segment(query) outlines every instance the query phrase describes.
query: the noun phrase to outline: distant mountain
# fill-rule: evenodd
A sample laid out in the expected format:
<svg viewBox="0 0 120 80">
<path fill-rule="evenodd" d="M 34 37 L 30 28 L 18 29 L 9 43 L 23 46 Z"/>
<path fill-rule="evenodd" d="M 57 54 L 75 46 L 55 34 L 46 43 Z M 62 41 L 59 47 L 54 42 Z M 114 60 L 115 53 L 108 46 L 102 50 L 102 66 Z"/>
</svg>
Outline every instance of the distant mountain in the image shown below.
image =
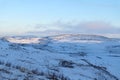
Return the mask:
<svg viewBox="0 0 120 80">
<path fill-rule="evenodd" d="M 103 36 L 98 35 L 94 35 L 82 34 L 63 34 L 61 35 L 53 36 L 50 38 L 57 39 L 65 39 L 69 40 L 67 39 L 76 40 L 101 40 L 99 41 L 103 40 L 107 40 L 111 39 Z"/>
</svg>

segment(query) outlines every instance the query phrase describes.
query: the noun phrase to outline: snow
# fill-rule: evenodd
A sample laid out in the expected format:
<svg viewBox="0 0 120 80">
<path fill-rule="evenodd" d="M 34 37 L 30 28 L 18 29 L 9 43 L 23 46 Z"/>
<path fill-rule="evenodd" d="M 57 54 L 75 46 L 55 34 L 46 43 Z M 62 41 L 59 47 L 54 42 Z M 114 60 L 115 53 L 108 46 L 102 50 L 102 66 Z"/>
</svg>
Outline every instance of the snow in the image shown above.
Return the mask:
<svg viewBox="0 0 120 80">
<path fill-rule="evenodd" d="M 17 78 L 17 80 L 21 80 L 25 78 L 25 76 L 29 77 L 27 72 L 31 72 L 31 71 L 36 69 L 39 71 L 44 73 L 44 75 L 40 75 L 34 74 L 30 75 L 32 76 L 31 80 L 39 80 L 39 78 L 45 80 L 49 80 L 48 75 L 48 73 L 54 73 L 57 75 L 63 75 L 71 80 L 119 80 L 120 78 L 120 72 L 119 74 L 120 68 L 120 63 L 119 65 L 120 59 L 120 44 L 118 39 L 113 39 L 102 36 L 96 35 L 83 35 L 77 34 L 79 35 L 67 34 L 63 34 L 65 35 L 61 35 L 46 37 L 40 38 L 34 37 L 36 38 L 14 38 L 16 37 L 2 38 L 0 40 L 0 67 L 0 71 L 2 78 L 2 80 L 6 80 L 5 77 L 8 78 L 12 79 Z M 21 69 L 17 69 L 12 66 L 19 66 L 24 67 L 26 71 L 21 71 Z M 12 73 L 13 74 L 4 73 L 3 71 L 4 69 Z M 9 67 L 5 65 L 7 63 L 11 63 L 12 67 Z M 5 62 L 2 65 L 1 62 Z M 20 76 L 22 77 L 18 77 L 18 75 Z"/>
<path fill-rule="evenodd" d="M 25 39 L 13 38 L 8 38 L 8 41 L 15 43 L 22 43 L 26 44 L 33 43 L 39 43 L 39 38 L 35 38 Z"/>
</svg>

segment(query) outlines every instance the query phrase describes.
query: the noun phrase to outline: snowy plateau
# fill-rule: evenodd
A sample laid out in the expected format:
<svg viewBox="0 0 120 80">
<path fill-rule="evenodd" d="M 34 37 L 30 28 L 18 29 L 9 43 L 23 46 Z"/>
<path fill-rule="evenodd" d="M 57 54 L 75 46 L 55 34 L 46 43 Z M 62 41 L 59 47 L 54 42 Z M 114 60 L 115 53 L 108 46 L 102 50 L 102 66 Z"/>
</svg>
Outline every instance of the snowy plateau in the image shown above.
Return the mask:
<svg viewBox="0 0 120 80">
<path fill-rule="evenodd" d="M 120 39 L 118 38 L 111 38 L 98 35 L 77 34 L 64 34 L 60 35 L 43 37 L 34 37 L 21 36 L 1 37 L 0 39 L 0 80 L 120 80 Z"/>
</svg>

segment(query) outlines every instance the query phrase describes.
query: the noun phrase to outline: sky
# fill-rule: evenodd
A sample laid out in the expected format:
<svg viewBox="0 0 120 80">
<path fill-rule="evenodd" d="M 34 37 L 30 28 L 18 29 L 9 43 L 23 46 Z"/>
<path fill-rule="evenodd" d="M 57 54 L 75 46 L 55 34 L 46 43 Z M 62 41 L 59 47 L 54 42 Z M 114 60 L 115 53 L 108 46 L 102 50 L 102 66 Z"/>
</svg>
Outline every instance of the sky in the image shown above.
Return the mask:
<svg viewBox="0 0 120 80">
<path fill-rule="evenodd" d="M 73 32 L 82 33 L 112 33 L 116 34 L 120 33 L 120 0 L 0 0 L 0 35 L 11 34 L 17 34 L 37 32 L 52 31 L 68 32 L 75 33 Z"/>
</svg>

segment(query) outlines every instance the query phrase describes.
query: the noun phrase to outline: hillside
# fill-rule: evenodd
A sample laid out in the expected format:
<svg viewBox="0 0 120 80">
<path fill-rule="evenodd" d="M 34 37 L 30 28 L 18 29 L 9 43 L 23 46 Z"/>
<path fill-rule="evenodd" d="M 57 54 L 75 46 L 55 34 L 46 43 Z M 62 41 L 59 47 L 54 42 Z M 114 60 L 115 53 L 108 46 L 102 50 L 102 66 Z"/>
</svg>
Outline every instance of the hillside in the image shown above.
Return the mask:
<svg viewBox="0 0 120 80">
<path fill-rule="evenodd" d="M 102 36 L 98 35 L 94 35 L 76 34 L 62 34 L 62 35 L 43 37 L 42 38 L 36 37 L 21 37 L 23 36 L 15 37 L 8 37 L 0 38 L 0 80 L 120 80 L 120 63 L 119 65 L 120 59 L 120 39 L 115 39 Z"/>
</svg>

